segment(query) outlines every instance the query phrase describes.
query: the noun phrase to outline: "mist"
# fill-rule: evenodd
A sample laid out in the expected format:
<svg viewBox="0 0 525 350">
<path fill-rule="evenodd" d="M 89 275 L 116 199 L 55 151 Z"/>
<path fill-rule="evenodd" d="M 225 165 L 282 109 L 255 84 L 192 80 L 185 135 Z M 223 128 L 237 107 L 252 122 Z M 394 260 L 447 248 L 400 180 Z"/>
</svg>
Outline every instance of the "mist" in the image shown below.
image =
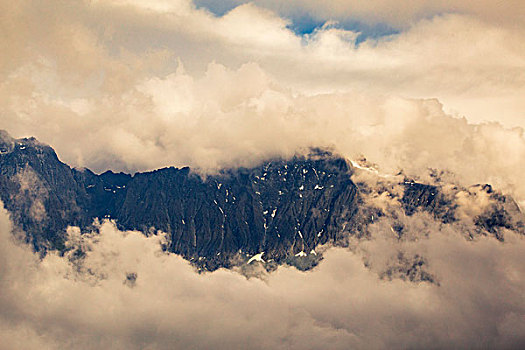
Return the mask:
<svg viewBox="0 0 525 350">
<path fill-rule="evenodd" d="M 322 263 L 308 273 L 284 266 L 259 278 L 247 278 L 235 271 L 222 269 L 211 273 L 198 274 L 190 264 L 179 256 L 162 251 L 163 234 L 147 237 L 138 232 L 120 232 L 111 221 L 102 223 L 97 232 L 81 235 L 76 228 L 69 228 L 68 253 L 62 256 L 52 253 L 40 260 L 27 246 L 15 242 L 7 212 L 1 211 L 0 330 L 4 349 L 79 348 L 152 349 L 193 348 L 313 349 L 382 348 L 519 348 L 525 344 L 525 301 L 523 297 L 525 271 L 522 260 L 525 249 L 523 237 L 508 231 L 504 244 L 491 237 L 480 236 L 471 242 L 452 226 L 440 224 L 421 214 L 406 219 L 407 235 L 401 240 L 391 232 L 384 221 L 371 226 L 372 238 L 364 240 L 352 240 L 349 248 L 327 248 Z M 390 266 L 396 266 L 400 252 L 410 258 L 416 253 L 424 257 L 423 268 L 435 278 L 435 283 L 424 281 L 415 282 L 395 276 L 386 279 L 382 273 Z M 85 255 L 74 255 L 79 247 Z"/>
<path fill-rule="evenodd" d="M 288 157 L 311 147 L 329 147 L 346 158 L 366 157 L 388 174 L 403 171 L 411 176 L 421 176 L 430 168 L 451 171 L 461 184 L 490 183 L 522 202 L 525 198 L 521 175 L 524 171 L 523 101 L 525 64 L 522 46 L 524 32 L 520 26 L 505 26 L 483 15 L 490 7 L 467 8 L 461 13 L 454 12 L 447 1 L 441 3 L 446 12 L 421 18 L 411 15 L 410 9 L 426 8 L 423 1 L 395 11 L 406 11 L 403 29 L 396 34 L 356 43 L 358 33 L 329 22 L 306 35 L 297 34 L 287 27 L 291 22 L 267 3 L 239 5 L 220 17 L 187 1 L 73 1 L 67 6 L 57 1 L 52 7 L 30 1 L 1 2 L 6 46 L 1 57 L 0 126 L 16 137 L 33 136 L 55 148 L 61 160 L 75 167 L 87 167 L 98 172 L 109 170 L 135 172 L 170 166 L 189 166 L 205 174 L 229 167 L 249 166 L 274 157 Z M 511 11 L 497 10 L 498 16 L 512 16 Z"/>
<path fill-rule="evenodd" d="M 141 83 L 136 92 L 83 116 L 76 115 L 64 109 L 48 110 L 43 106 L 40 111 L 46 115 L 37 123 L 20 123 L 21 117 L 3 119 L 3 123 L 15 130 L 22 125 L 29 135 L 35 135 L 44 141 L 49 140 L 61 159 L 72 166 L 87 167 L 100 172 L 108 169 L 131 172 L 169 166 L 190 166 L 204 173 L 213 173 L 223 168 L 253 165 L 273 157 L 289 157 L 310 147 L 327 147 L 351 160 L 364 155 L 387 173 L 396 173 L 402 170 L 412 176 L 422 176 L 430 168 L 447 170 L 455 174 L 460 184 L 490 183 L 521 201 L 525 198 L 525 188 L 520 178 L 524 170 L 525 140 L 522 128 L 508 128 L 496 122 L 476 124 L 444 112 L 442 103 L 434 99 L 421 100 L 352 93 L 324 94 L 314 96 L 296 95 L 278 85 L 257 64 L 247 64 L 234 71 L 217 64 L 211 64 L 203 77 L 195 79 L 181 69 L 165 78 L 153 78 Z"/>
</svg>

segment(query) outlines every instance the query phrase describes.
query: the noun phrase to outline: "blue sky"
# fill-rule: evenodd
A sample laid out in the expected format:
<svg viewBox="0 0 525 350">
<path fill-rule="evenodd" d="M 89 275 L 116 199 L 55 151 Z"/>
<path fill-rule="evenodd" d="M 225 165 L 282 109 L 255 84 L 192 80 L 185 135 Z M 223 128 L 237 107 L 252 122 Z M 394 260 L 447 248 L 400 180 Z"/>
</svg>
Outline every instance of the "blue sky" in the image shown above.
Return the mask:
<svg viewBox="0 0 525 350">
<path fill-rule="evenodd" d="M 357 38 L 356 45 L 369 38 L 374 39 L 394 34 L 399 33 L 399 30 L 386 23 L 368 23 L 355 19 L 350 16 L 346 19 L 337 21 L 336 27 L 361 33 Z M 288 26 L 298 35 L 302 35 L 309 34 L 321 27 L 328 21 L 314 18 L 306 10 L 299 10 L 292 13 L 285 14 L 284 17 L 292 23 Z M 220 1 L 208 0 L 195 0 L 194 2 L 197 7 L 206 9 L 215 15 L 220 17 L 239 5 L 239 1 L 231 0 Z"/>
</svg>

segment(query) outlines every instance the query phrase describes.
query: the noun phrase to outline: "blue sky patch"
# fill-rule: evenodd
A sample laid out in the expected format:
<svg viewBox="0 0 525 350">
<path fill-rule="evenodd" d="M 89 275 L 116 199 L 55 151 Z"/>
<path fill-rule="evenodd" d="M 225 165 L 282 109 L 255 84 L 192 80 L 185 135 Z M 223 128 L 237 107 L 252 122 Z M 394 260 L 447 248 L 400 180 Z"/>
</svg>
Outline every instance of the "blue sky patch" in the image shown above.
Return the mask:
<svg viewBox="0 0 525 350">
<path fill-rule="evenodd" d="M 375 39 L 399 33 L 399 31 L 387 25 L 382 23 L 370 25 L 359 21 L 351 20 L 339 21 L 335 27 L 348 30 L 360 33 L 356 40 L 356 46 L 368 39 Z M 304 12 L 291 17 L 287 17 L 291 23 L 288 27 L 296 34 L 301 36 L 312 33 L 317 29 L 321 28 L 327 21 L 315 19 L 307 13 Z M 216 1 L 212 0 L 194 0 L 195 5 L 199 8 L 204 8 L 217 16 L 222 16 L 240 4 L 239 1 L 231 0 Z"/>
</svg>

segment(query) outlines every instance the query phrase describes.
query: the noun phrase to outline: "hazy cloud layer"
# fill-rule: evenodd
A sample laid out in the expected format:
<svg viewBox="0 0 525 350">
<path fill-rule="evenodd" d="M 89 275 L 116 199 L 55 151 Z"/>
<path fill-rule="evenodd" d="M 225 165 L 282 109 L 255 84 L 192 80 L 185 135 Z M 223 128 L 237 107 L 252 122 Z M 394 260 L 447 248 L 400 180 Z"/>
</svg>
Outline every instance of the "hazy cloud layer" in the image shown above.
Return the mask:
<svg viewBox="0 0 525 350">
<path fill-rule="evenodd" d="M 506 25 L 517 25 L 521 20 L 520 16 L 525 10 L 523 3 L 518 0 L 500 2 L 493 0 L 479 0 L 475 2 L 460 2 L 452 0 L 411 0 L 402 2 L 391 0 L 373 0 L 369 1 L 349 0 L 331 0 L 320 2 L 313 0 L 298 0 L 290 2 L 284 2 L 276 0 L 256 0 L 252 2 L 260 6 L 268 8 L 288 17 L 295 18 L 307 15 L 318 20 L 361 21 L 365 23 L 385 23 L 394 27 L 404 27 L 417 20 L 447 13 L 458 13 L 474 15 L 486 20 Z M 224 2 L 229 8 L 249 1 L 237 0 L 228 0 Z M 205 4 L 212 2 L 204 0 L 199 2 Z"/>
<path fill-rule="evenodd" d="M 42 3 L 30 0 L 14 2 L 0 1 L 0 20 L 5 34 L 0 59 L 0 126 L 17 136 L 35 136 L 55 147 L 61 158 L 75 166 L 86 166 L 99 170 L 145 170 L 167 165 L 191 165 L 207 170 L 256 161 L 275 155 L 288 155 L 307 146 L 331 146 L 349 156 L 362 153 L 384 167 L 448 167 L 470 181 L 491 181 L 520 188 L 524 143 L 521 129 L 507 130 L 496 123 L 503 123 L 506 127 L 523 126 L 525 84 L 524 31 L 521 25 L 504 25 L 494 17 L 509 19 L 524 12 L 518 3 L 509 11 L 506 6 L 495 8 L 489 0 L 478 5 L 453 5 L 445 1 L 434 4 L 438 10 L 411 10 L 431 8 L 423 0 L 405 8 L 396 6 L 392 15 L 406 23 L 400 34 L 355 45 L 356 34 L 329 24 L 302 38 L 287 28 L 290 22 L 272 11 L 273 5 L 242 4 L 219 18 L 187 1 L 78 1 Z M 359 13 L 356 2 L 326 4 L 325 13 Z M 378 3 L 378 14 L 393 7 L 390 0 Z M 495 123 L 475 125 L 451 116 L 465 116 L 470 123 L 486 120 Z M 437 97 L 444 104 L 443 109 L 436 101 L 418 100 Z M 298 8 L 315 6 L 306 1 L 297 3 Z M 443 11 L 456 13 L 432 16 Z"/>
<path fill-rule="evenodd" d="M 6 113 L 3 122 L 14 127 L 10 130 L 23 130 L 51 143 L 63 160 L 74 166 L 87 166 L 97 170 L 143 170 L 172 165 L 197 167 L 205 171 L 214 171 L 222 167 L 248 165 L 269 157 L 287 155 L 311 146 L 330 147 L 352 159 L 362 155 L 379 164 L 383 172 L 396 173 L 402 169 L 408 174 L 423 176 L 429 168 L 448 170 L 457 174 L 457 181 L 463 184 L 490 183 L 521 200 L 525 199 L 525 186 L 521 180 L 524 171 L 525 141 L 522 129 L 507 129 L 496 123 L 472 124 L 465 119 L 455 118 L 443 112 L 442 106 L 437 100 L 411 100 L 395 97 L 374 97 L 367 94 L 349 93 L 326 94 L 314 96 L 297 95 L 277 84 L 257 64 L 247 64 L 234 71 L 217 64 L 210 64 L 204 76 L 196 79 L 181 69 L 165 77 L 144 79 L 126 94 L 90 100 L 79 100 L 69 106 L 63 102 L 49 102 L 52 94 L 41 100 L 36 98 L 29 104 L 20 107 L 30 109 L 29 114 Z"/>
<path fill-rule="evenodd" d="M 315 270 L 305 273 L 284 266 L 262 279 L 248 279 L 233 271 L 224 270 L 198 275 L 189 264 L 178 256 L 161 252 L 162 236 L 146 237 L 138 232 L 120 232 L 110 223 L 103 224 L 99 234 L 81 237 L 76 229 L 70 229 L 70 247 L 81 247 L 87 253 L 84 259 L 74 258 L 73 250 L 63 258 L 51 253 L 41 261 L 26 247 L 14 243 L 6 213 L 2 210 L 0 217 L 0 333 L 3 349 L 56 349 L 67 348 L 90 349 L 169 349 L 178 348 L 207 349 L 282 349 L 477 348 L 517 348 L 525 344 L 525 269 L 522 263 L 525 252 L 525 240 L 507 231 L 505 244 L 487 236 L 468 241 L 451 226 L 438 225 L 428 217 L 416 215 L 405 220 L 405 239 L 398 240 L 389 229 L 388 222 L 383 220 L 371 227 L 372 239 L 352 242 L 349 249 L 329 249 L 320 265 Z M 381 272 L 396 262 L 401 251 L 407 258 L 418 254 L 425 259 L 424 268 L 436 279 L 436 284 L 379 278 Z"/>
</svg>

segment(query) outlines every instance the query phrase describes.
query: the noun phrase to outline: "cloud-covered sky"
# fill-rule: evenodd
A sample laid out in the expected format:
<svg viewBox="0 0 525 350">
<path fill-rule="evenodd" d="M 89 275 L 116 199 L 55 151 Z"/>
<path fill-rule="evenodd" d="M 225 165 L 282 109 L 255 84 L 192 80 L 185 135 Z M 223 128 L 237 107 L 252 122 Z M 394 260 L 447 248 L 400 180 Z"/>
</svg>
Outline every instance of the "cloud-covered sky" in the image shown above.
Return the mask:
<svg viewBox="0 0 525 350">
<path fill-rule="evenodd" d="M 525 136 L 525 5 L 524 1 L 380 0 L 215 1 L 165 0 L 0 0 L 0 127 L 16 137 L 33 136 L 55 148 L 60 158 L 71 166 L 131 171 L 189 165 L 208 173 L 227 166 L 249 165 L 270 157 L 291 155 L 313 146 L 329 147 L 351 159 L 364 155 L 384 172 L 424 176 L 429 168 L 449 171 L 454 181 L 463 184 L 488 183 L 513 196 L 525 208 Z M 307 273 L 284 267 L 261 280 L 222 270 L 200 276 L 181 258 L 160 252 L 159 237 L 120 232 L 108 222 L 102 226 L 100 236 L 80 238 L 72 228 L 70 244 L 82 244 L 88 252 L 87 259 L 73 266 L 67 259 L 51 254 L 41 261 L 26 247 L 14 244 L 6 213 L 0 212 L 0 338 L 5 349 L 115 348 L 120 349 L 209 348 L 297 349 L 514 347 L 525 344 L 525 300 L 524 239 L 509 231 L 504 244 L 484 236 L 468 242 L 457 227 L 437 224 L 427 217 L 414 216 L 407 224 L 416 238 L 399 241 L 391 238 L 388 223 L 378 223 L 372 241 L 353 242 L 350 249 L 330 249 L 317 269 Z M 423 255 L 440 285 L 379 278 L 380 272 L 401 252 Z M 124 282 L 129 273 L 137 273 L 136 282 Z"/>
<path fill-rule="evenodd" d="M 519 181 L 523 172 L 525 111 L 525 29 L 521 20 L 524 14 L 522 1 L 461 3 L 454 1 L 410 1 L 401 6 L 395 1 L 257 1 L 253 2 L 229 1 L 220 6 L 202 0 L 196 4 L 188 0 L 112 0 L 36 1 L 0 1 L 0 20 L 3 38 L 0 44 L 0 126 L 16 136 L 34 136 L 56 148 L 60 158 L 73 166 L 130 171 L 145 170 L 169 165 L 198 167 L 204 171 L 250 163 L 278 155 L 288 155 L 310 146 L 330 146 L 349 158 L 363 154 L 389 172 L 410 168 L 414 174 L 430 167 L 454 171 L 465 183 L 490 182 L 524 200 L 525 191 Z M 317 23 L 309 34 L 293 30 L 307 16 Z M 369 31 L 382 26 L 389 35 L 369 33 L 359 39 L 359 27 Z"/>
</svg>

